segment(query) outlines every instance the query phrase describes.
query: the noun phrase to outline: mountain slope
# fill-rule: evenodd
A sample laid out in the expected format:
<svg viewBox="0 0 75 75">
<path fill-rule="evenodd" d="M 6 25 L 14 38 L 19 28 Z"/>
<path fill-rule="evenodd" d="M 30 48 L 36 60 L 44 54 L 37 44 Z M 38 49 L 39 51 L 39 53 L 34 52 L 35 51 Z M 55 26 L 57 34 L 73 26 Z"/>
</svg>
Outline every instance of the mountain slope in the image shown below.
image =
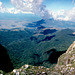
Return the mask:
<svg viewBox="0 0 75 75">
<path fill-rule="evenodd" d="M 26 39 L 22 39 L 11 42 L 7 47 L 9 55 L 10 55 L 11 59 L 13 59 L 12 61 L 14 64 L 16 68 L 16 65 L 19 67 L 25 64 L 25 63 L 27 64 L 34 65 L 38 65 L 36 66 L 41 65 L 48 67 L 52 65 L 52 64 L 56 64 L 57 62 L 58 57 L 61 55 L 59 55 L 57 58 L 56 60 L 55 58 L 56 61 L 52 63 L 53 59 L 52 61 L 51 58 L 55 52 L 55 55 L 57 55 L 57 53 L 61 54 L 65 52 L 71 43 L 75 40 L 75 36 L 68 35 L 71 34 L 75 31 L 73 31 L 69 29 L 65 29 L 60 31 L 59 31 L 55 33 L 48 35 L 47 35 L 43 37 L 43 35 L 39 36 L 36 36 L 32 38 L 31 37 L 25 40 Z M 56 52 L 53 51 L 54 48 Z M 51 51 L 51 49 L 53 53 L 50 52 Z M 49 53 L 47 53 L 48 51 L 49 52 Z M 41 38 L 42 37 L 44 38 Z"/>
<path fill-rule="evenodd" d="M 25 64 L 25 65 L 18 69 L 14 69 L 11 73 L 8 74 L 12 75 L 10 74 L 15 74 L 26 75 L 24 74 L 31 75 L 41 75 L 39 74 L 44 75 L 75 75 L 75 40 L 71 45 L 66 52 L 66 53 L 63 54 L 59 57 L 58 62 L 54 68 L 49 67 L 51 68 L 47 68 L 43 66 L 33 66 Z"/>
<path fill-rule="evenodd" d="M 10 43 L 17 40 L 24 38 L 30 37 L 33 33 L 27 29 L 23 30 L 15 29 L 7 30 L 9 29 L 2 29 L 4 30 L 0 31 L 0 44 L 3 44 L 1 45 L 6 46 Z"/>
<path fill-rule="evenodd" d="M 40 34 L 39 36 L 36 32 L 36 36 L 34 33 L 30 33 L 32 32 L 27 30 L 23 31 L 10 31 L 4 32 L 5 31 L 0 32 L 1 35 L 0 36 L 1 44 L 6 48 L 9 55 L 12 63 L 13 63 L 14 68 L 18 68 L 25 64 L 28 64 L 37 66 L 42 65 L 46 67 L 52 66 L 52 65 L 57 63 L 57 60 L 60 55 L 66 51 L 69 46 L 75 39 L 75 35 L 74 33 L 73 35 L 74 31 L 70 29 L 62 29 L 64 30 L 57 31 L 53 33 L 49 33 L 48 35 Z M 52 56 L 55 54 L 56 56 L 56 58 Z M 53 57 L 55 60 L 50 59 Z M 7 38 L 2 38 L 5 37 Z M 3 36 L 2 34 L 3 33 Z M 6 35 L 7 34 L 9 35 Z"/>
</svg>

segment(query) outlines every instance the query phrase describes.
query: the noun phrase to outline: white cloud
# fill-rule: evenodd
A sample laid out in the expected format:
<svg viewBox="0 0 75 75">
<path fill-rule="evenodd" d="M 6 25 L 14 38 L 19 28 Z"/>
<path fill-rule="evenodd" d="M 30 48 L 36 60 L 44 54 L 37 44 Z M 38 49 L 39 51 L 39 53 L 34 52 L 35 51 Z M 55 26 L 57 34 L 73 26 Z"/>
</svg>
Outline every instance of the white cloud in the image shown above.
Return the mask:
<svg viewBox="0 0 75 75">
<path fill-rule="evenodd" d="M 16 8 L 11 8 L 7 9 L 7 12 L 15 14 L 19 13 L 21 11 L 14 9 Z"/>
<path fill-rule="evenodd" d="M 0 7 L 2 7 L 2 2 L 0 2 Z"/>
<path fill-rule="evenodd" d="M 75 7 L 73 7 L 72 9 L 69 10 L 60 10 L 56 12 L 53 12 L 53 11 L 52 12 L 50 11 L 49 13 L 48 10 L 46 10 L 46 6 L 45 5 L 44 6 L 42 2 L 43 2 L 43 0 L 11 0 L 12 3 L 15 7 L 12 7 L 12 8 L 5 8 L 3 7 L 3 3 L 2 2 L 0 2 L 0 12 L 4 13 L 4 12 L 7 12 L 7 13 L 17 14 L 17 13 L 24 13 L 24 14 L 39 14 L 43 19 L 49 19 L 50 17 L 53 17 L 55 20 L 75 21 Z M 75 1 L 74 0 L 72 0 L 72 3 L 75 3 Z M 15 8 L 15 7 L 17 7 Z M 50 14 L 49 14 L 50 13 Z"/>
<path fill-rule="evenodd" d="M 56 12 L 52 12 L 52 15 L 55 20 L 63 20 L 67 21 L 68 19 L 68 18 L 65 12 L 67 11 L 64 10 L 60 10 Z"/>
<path fill-rule="evenodd" d="M 75 21 L 75 8 L 74 6 L 71 10 L 67 11 L 66 15 L 68 16 L 69 20 L 74 21 Z"/>
<path fill-rule="evenodd" d="M 3 3 L 1 1 L 0 4 L 0 12 L 2 13 L 6 13 L 4 12 L 9 13 L 16 14 L 20 13 L 29 14 L 34 14 L 31 12 L 25 12 L 20 10 L 13 7 L 11 8 L 7 8 L 3 7 Z"/>
<path fill-rule="evenodd" d="M 75 6 L 75 0 L 72 0 L 72 2 Z"/>
<path fill-rule="evenodd" d="M 11 8 L 7 8 L 3 7 L 3 3 L 1 1 L 0 3 L 0 12 L 2 13 L 6 13 L 4 12 L 9 13 L 16 14 L 20 13 L 29 14 L 34 14 L 31 12 L 25 12 L 21 10 L 17 9 L 13 7 Z"/>
<path fill-rule="evenodd" d="M 50 17 L 50 13 L 49 15 L 48 10 L 44 9 L 46 8 L 45 4 L 44 6 L 42 2 L 44 1 L 42 0 L 11 0 L 11 3 L 18 9 L 24 12 L 31 12 L 35 14 L 39 14 L 42 18 L 47 19 L 48 18 L 49 20 Z"/>
<path fill-rule="evenodd" d="M 59 20 L 70 21 L 74 21 L 75 23 L 75 7 L 71 8 L 73 9 L 67 10 L 60 10 L 56 12 L 53 12 L 52 10 L 52 15 L 55 20 Z"/>
<path fill-rule="evenodd" d="M 6 12 L 4 11 L 7 9 L 3 8 L 3 4 L 4 3 L 0 2 L 0 12 L 3 12 L 1 13 Z"/>
</svg>

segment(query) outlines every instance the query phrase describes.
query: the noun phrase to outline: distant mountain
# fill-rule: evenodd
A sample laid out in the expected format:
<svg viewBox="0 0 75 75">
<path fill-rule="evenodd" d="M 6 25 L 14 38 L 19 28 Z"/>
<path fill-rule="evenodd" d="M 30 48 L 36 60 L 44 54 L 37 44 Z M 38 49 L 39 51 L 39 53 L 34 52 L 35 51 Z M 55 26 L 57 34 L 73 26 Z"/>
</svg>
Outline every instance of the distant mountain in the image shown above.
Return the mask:
<svg viewBox="0 0 75 75">
<path fill-rule="evenodd" d="M 25 27 L 37 27 L 41 26 L 41 24 L 45 23 L 45 20 L 42 19 L 42 20 L 31 23 L 30 23 Z"/>
<path fill-rule="evenodd" d="M 12 64 L 9 56 L 6 49 L 1 45 L 0 46 L 0 70 L 2 70 L 6 72 L 12 71 L 13 69 L 13 64 Z"/>
<path fill-rule="evenodd" d="M 75 28 L 75 22 L 67 21 L 54 20 L 53 18 L 48 20 L 43 20 L 43 19 L 34 23 L 37 25 L 43 25 L 45 27 L 58 28 L 72 28 L 70 29 Z"/>
<path fill-rule="evenodd" d="M 7 23 L 7 20 L 3 20 L 4 22 L 4 25 L 0 24 L 0 30 L 2 28 L 3 29 L 10 29 L 19 28 L 17 29 L 26 28 L 33 29 L 37 30 L 35 29 L 46 28 L 55 28 L 59 29 L 66 28 L 75 29 L 75 22 L 67 21 L 57 20 L 53 20 L 55 19 L 51 18 L 46 20 L 44 19 L 42 19 L 38 21 L 30 22 L 26 22 L 25 25 L 23 20 L 23 22 L 19 20 L 19 21 L 12 21 L 12 23 L 10 26 L 8 23 L 6 28 L 5 27 L 6 24 L 5 23 Z M 9 22 L 9 21 L 8 20 L 8 22 Z M 11 21 L 10 20 L 10 22 L 11 22 Z M 13 23 L 14 22 L 14 25 Z"/>
</svg>

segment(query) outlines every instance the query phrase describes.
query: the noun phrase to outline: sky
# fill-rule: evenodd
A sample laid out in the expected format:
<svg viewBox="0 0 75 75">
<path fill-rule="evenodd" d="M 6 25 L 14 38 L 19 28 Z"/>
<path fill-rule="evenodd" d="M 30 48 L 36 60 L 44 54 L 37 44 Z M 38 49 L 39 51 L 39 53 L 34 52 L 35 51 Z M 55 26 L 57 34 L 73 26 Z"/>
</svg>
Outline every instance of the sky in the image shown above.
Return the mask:
<svg viewBox="0 0 75 75">
<path fill-rule="evenodd" d="M 67 9 L 72 9 L 74 5 L 73 6 L 72 0 L 45 0 L 46 5 L 48 9 L 50 9 L 54 11 L 57 11 L 62 9 L 69 10 Z"/>
<path fill-rule="evenodd" d="M 15 19 L 13 18 L 18 19 L 19 18 L 28 20 L 32 20 L 32 21 L 41 19 L 45 19 L 54 18 L 56 20 L 60 20 L 71 21 L 75 21 L 75 2 L 74 4 L 75 1 L 73 0 L 0 0 L 0 19 L 7 19 L 8 18 Z"/>
</svg>

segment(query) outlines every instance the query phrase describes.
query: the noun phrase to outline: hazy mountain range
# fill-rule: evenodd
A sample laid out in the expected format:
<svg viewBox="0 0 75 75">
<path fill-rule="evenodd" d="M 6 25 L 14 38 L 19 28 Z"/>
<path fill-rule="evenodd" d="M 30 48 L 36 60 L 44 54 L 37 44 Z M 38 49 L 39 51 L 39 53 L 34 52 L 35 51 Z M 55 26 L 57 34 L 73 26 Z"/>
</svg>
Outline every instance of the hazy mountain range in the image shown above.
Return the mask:
<svg viewBox="0 0 75 75">
<path fill-rule="evenodd" d="M 39 27 L 41 25 L 47 28 L 55 28 L 59 29 L 66 28 L 75 29 L 75 22 L 69 21 L 55 20 L 52 18 L 50 19 L 46 19 L 48 20 L 42 19 L 38 21 L 32 22 L 28 21 L 30 22 L 22 20 L 0 20 L 0 29 L 9 29 L 20 28 L 18 29 L 23 28 L 30 28 L 30 29 L 34 27 Z"/>
</svg>

